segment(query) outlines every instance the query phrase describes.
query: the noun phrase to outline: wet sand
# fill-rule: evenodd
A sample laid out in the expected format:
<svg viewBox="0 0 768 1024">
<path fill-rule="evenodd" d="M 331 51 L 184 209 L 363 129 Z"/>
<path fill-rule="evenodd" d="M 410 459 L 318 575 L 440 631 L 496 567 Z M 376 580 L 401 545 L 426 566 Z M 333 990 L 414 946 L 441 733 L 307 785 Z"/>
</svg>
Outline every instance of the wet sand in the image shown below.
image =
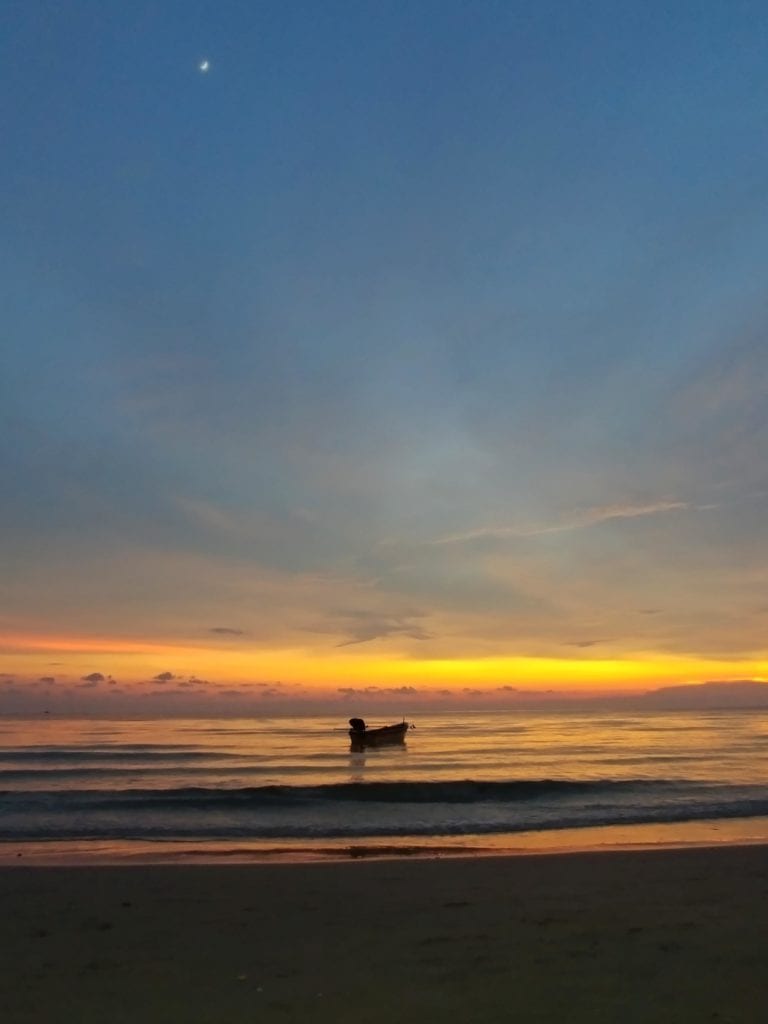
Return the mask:
<svg viewBox="0 0 768 1024">
<path fill-rule="evenodd" d="M 260 1022 L 371 1024 L 399 1022 L 609 1024 L 760 1024 L 768 1019 L 768 846 L 756 846 L 458 859 L 351 861 L 347 863 L 0 868 L 0 1008 L 3 1024 L 92 1024 L 234 1024 Z"/>
</svg>

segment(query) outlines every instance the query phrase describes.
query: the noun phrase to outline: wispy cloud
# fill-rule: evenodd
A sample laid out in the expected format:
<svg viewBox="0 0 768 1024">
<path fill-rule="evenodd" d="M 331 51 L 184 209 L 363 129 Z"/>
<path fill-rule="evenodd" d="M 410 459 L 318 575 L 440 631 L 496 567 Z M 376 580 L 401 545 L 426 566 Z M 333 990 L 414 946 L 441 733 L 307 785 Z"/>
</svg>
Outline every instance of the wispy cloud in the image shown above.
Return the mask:
<svg viewBox="0 0 768 1024">
<path fill-rule="evenodd" d="M 632 519 L 699 508 L 687 502 L 672 500 L 661 500 L 661 501 L 637 504 L 625 503 L 597 506 L 575 511 L 559 522 L 534 525 L 483 527 L 463 532 L 450 534 L 431 542 L 435 545 L 456 544 L 478 540 L 499 540 L 529 537 L 585 529 L 611 520 Z"/>
<path fill-rule="evenodd" d="M 586 639 L 582 640 L 568 641 L 564 645 L 580 648 L 587 648 L 595 646 L 599 644 L 607 642 L 606 640 L 596 639 Z"/>
<path fill-rule="evenodd" d="M 419 616 L 419 612 L 400 616 L 390 616 L 375 612 L 357 611 L 336 613 L 345 620 L 342 630 L 347 634 L 347 638 L 338 643 L 336 647 L 343 647 L 398 635 L 420 641 L 430 640 L 433 636 L 412 620 Z"/>
</svg>

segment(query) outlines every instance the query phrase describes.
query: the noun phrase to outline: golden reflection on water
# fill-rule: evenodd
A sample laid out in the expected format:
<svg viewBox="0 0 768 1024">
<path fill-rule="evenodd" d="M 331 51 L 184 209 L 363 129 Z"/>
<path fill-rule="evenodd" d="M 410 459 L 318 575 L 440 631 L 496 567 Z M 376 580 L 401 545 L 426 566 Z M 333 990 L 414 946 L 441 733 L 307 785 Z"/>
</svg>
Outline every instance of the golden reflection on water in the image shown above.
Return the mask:
<svg viewBox="0 0 768 1024">
<path fill-rule="evenodd" d="M 351 751 L 346 716 L 111 721 L 46 717 L 22 721 L 0 720 L 0 744 L 12 764 L 14 748 L 61 748 L 65 756 L 59 788 L 152 788 L 286 786 L 387 781 L 601 779 L 684 779 L 764 785 L 768 772 L 768 714 L 764 712 L 624 712 L 420 714 L 406 744 Z M 365 851 L 358 856 L 382 856 L 394 849 L 418 856 L 526 852 L 647 846 L 768 842 L 768 818 L 756 818 L 588 827 L 482 835 L 380 837 L 373 839 L 222 840 L 136 844 L 126 841 L 86 843 L 0 844 L 0 859 L 7 864 L 23 858 L 112 859 L 116 857 L 234 859 L 345 857 L 353 846 Z M 13 784 L 19 789 L 51 786 L 46 773 L 57 763 L 55 753 L 41 763 L 20 760 L 21 767 L 39 769 L 41 782 L 23 780 Z M 78 751 L 97 752 L 81 777 Z"/>
<path fill-rule="evenodd" d="M 111 751 L 130 745 L 136 754 L 159 747 L 199 755 L 200 770 L 215 760 L 232 768 L 231 784 L 250 784 L 237 778 L 238 768 L 253 770 L 256 765 L 270 766 L 269 783 L 298 782 L 313 784 L 346 778 L 353 781 L 462 778 L 511 780 L 522 778 L 642 778 L 676 777 L 744 783 L 766 781 L 768 713 L 755 712 L 555 713 L 522 711 L 501 713 L 423 713 L 416 716 L 417 730 L 409 732 L 406 744 L 350 752 L 346 715 L 226 719 L 174 719 L 115 721 L 45 717 L 20 721 L 0 720 L 0 747 L 68 747 Z"/>
</svg>

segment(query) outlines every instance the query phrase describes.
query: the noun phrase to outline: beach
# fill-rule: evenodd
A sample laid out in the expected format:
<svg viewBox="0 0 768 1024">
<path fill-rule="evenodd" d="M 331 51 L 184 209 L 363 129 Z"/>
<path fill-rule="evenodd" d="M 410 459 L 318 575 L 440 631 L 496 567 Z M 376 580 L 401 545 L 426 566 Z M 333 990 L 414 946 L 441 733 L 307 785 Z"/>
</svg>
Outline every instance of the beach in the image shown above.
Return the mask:
<svg viewBox="0 0 768 1024">
<path fill-rule="evenodd" d="M 164 1024 L 235 1024 L 258 1021 L 375 1024 L 397 1021 L 508 1022 L 597 1022 L 758 1024 L 768 1018 L 768 846 L 751 846 L 486 857 L 362 859 L 319 863 L 18 867 L 0 868 L 3 914 L 0 920 L 0 1000 L 5 1024 L 92 1022 Z"/>
</svg>

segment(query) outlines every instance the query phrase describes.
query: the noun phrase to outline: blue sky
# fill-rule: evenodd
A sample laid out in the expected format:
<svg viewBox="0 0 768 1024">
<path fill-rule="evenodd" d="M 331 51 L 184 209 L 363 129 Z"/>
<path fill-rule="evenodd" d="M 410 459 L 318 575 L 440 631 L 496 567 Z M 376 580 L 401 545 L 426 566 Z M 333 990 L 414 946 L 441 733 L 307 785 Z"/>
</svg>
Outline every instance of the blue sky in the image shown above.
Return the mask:
<svg viewBox="0 0 768 1024">
<path fill-rule="evenodd" d="M 7 3 L 2 25 L 2 376 L 0 621 L 12 636 L 119 636 L 185 642 L 217 627 L 240 628 L 247 649 L 374 650 L 380 658 L 669 656 L 763 659 L 766 612 L 766 253 L 768 249 L 768 11 L 760 3 L 536 3 L 491 2 L 73 3 Z"/>
</svg>

